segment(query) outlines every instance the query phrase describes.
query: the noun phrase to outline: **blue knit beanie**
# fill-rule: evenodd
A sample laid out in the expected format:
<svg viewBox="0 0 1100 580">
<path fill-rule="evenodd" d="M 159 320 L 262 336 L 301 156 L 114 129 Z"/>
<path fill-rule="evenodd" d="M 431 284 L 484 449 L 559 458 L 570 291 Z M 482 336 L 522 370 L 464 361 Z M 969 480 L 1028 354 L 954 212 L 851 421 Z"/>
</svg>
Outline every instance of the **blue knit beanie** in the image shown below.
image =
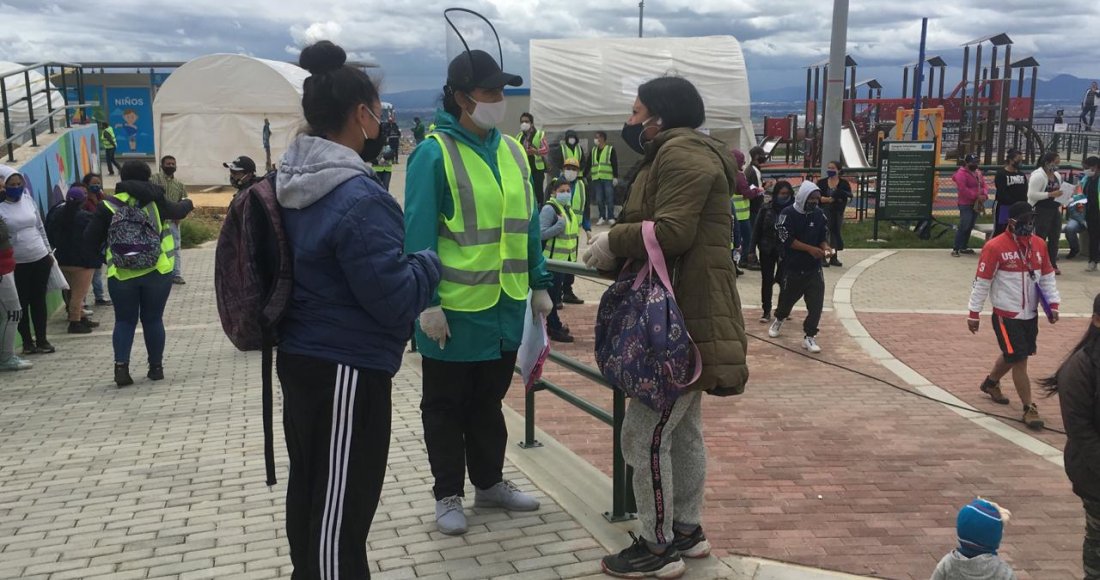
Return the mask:
<svg viewBox="0 0 1100 580">
<path fill-rule="evenodd" d="M 957 521 L 957 531 L 959 542 L 959 552 L 968 559 L 984 554 L 991 554 L 996 555 L 1002 539 L 1005 518 L 1002 517 L 1002 511 L 997 504 L 981 499 L 976 499 L 961 509 L 958 514 Z"/>
</svg>

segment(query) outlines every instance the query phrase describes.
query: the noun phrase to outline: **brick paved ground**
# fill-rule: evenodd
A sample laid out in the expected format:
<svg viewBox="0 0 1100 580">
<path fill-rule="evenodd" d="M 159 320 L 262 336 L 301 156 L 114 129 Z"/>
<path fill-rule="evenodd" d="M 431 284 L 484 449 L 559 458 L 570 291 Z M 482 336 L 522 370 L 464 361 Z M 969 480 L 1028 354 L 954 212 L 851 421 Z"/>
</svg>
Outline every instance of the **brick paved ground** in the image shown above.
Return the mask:
<svg viewBox="0 0 1100 580">
<path fill-rule="evenodd" d="M 938 404 L 913 397 L 866 378 L 793 355 L 760 340 L 750 339 L 751 384 L 745 396 L 732 399 L 707 398 L 704 412 L 710 461 L 705 526 L 719 551 L 792 561 L 802 564 L 890 578 L 927 578 L 938 559 L 954 545 L 954 519 L 958 507 L 977 495 L 994 498 L 1014 510 L 1015 519 L 1006 532 L 1002 554 L 1015 565 L 1021 578 L 1055 579 L 1080 577 L 1081 509 L 1060 468 L 975 425 Z M 915 294 L 926 297 L 922 308 L 948 308 L 933 298 L 946 290 L 928 282 L 928 276 L 952 280 L 953 274 L 933 269 L 920 281 L 896 273 L 910 271 L 911 262 L 939 258 L 905 253 L 864 274 L 854 291 L 865 308 L 900 308 Z M 570 408 L 549 393 L 538 394 L 538 425 L 604 471 L 610 473 L 610 429 Z M 902 385 L 897 377 L 870 359 L 847 334 L 830 312 L 822 324 L 823 357 Z M 902 356 L 886 336 L 883 343 L 906 362 L 925 361 L 916 370 L 955 368 L 934 346 L 954 334 L 940 330 L 944 318 L 906 318 L 910 324 L 895 329 L 899 342 L 909 340 L 915 326 L 927 328 L 910 356 Z M 565 308 L 564 318 L 580 341 L 561 350 L 591 364 L 593 304 Z M 546 375 L 610 409 L 611 394 L 552 366 Z M 744 303 L 755 304 L 760 279 L 752 273 L 739 281 Z M 892 314 L 859 315 L 876 337 Z M 757 323 L 758 309 L 745 310 L 748 331 L 766 339 L 766 327 Z M 801 336 L 796 322 L 778 342 L 797 349 Z M 522 395 L 514 389 L 508 403 L 522 410 Z M 845 261 L 853 264 L 871 252 L 850 252 Z M 585 285 L 585 298 L 598 298 L 598 286 Z M 844 270 L 827 270 L 830 286 Z M 872 285 L 880 299 L 865 296 Z M 1056 407 L 1050 401 L 1044 405 L 1050 416 Z M 943 386 L 931 371 L 926 376 Z M 993 352 L 980 355 L 983 363 Z"/>
<path fill-rule="evenodd" d="M 270 491 L 264 485 L 258 356 L 235 352 L 217 323 L 212 286 L 212 250 L 185 251 L 186 286 L 175 288 L 166 315 L 168 328 L 167 381 L 153 384 L 141 378 L 134 387 L 116 390 L 111 380 L 110 309 L 97 313 L 105 331 L 78 337 L 62 336 L 55 320 L 57 354 L 37 357 L 33 371 L 0 375 L 0 578 L 263 578 L 290 577 L 283 516 L 286 464 L 280 421 L 276 420 L 276 447 L 280 485 Z M 452 539 L 435 532 L 430 476 L 420 428 L 418 364 L 412 358 L 394 381 L 394 426 L 386 485 L 368 544 L 374 578 L 570 578 L 598 572 L 598 558 L 606 553 L 586 530 L 509 464 L 506 476 L 539 494 L 544 506 L 538 513 L 513 516 L 496 510 L 470 511 L 470 533 Z M 145 362 L 140 335 L 134 353 L 135 377 Z"/>
</svg>

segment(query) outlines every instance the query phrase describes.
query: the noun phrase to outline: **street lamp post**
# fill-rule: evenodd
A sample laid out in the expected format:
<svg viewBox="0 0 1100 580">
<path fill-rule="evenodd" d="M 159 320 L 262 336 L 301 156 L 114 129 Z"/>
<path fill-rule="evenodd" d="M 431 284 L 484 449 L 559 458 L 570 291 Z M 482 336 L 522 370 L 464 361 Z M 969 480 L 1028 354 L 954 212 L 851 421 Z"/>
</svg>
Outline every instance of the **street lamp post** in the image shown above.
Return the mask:
<svg viewBox="0 0 1100 580">
<path fill-rule="evenodd" d="M 639 8 L 639 16 L 638 35 L 639 39 L 643 37 L 643 33 L 644 11 L 645 3 L 644 0 L 639 2 L 638 6 Z"/>
<path fill-rule="evenodd" d="M 826 89 L 826 110 L 824 122 L 821 163 L 821 174 L 824 175 L 828 162 L 840 159 L 840 138 L 843 113 L 843 97 L 847 59 L 846 42 L 849 0 L 834 0 L 830 56 Z"/>
</svg>

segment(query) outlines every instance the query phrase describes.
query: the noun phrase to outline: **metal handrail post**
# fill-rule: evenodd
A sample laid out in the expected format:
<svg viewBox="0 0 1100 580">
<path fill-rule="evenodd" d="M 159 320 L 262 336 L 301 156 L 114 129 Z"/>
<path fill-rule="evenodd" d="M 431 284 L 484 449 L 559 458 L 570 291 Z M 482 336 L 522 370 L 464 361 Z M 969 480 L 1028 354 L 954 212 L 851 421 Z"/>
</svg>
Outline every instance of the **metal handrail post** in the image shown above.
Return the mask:
<svg viewBox="0 0 1100 580">
<path fill-rule="evenodd" d="M 0 76 L 0 104 L 2 104 L 3 110 L 4 132 L 5 139 L 11 139 L 13 132 L 10 122 L 9 105 L 6 89 L 6 78 Z M 8 162 L 14 162 L 14 147 L 12 143 L 8 143 L 7 147 L 8 153 Z"/>
<path fill-rule="evenodd" d="M 622 392 L 616 389 L 613 396 L 613 472 L 612 476 L 613 488 L 612 511 L 603 514 L 608 521 L 618 522 L 636 519 L 635 510 L 630 499 L 633 495 L 632 491 L 631 470 L 626 463 L 622 450 L 622 425 L 625 414 L 626 401 Z"/>
<path fill-rule="evenodd" d="M 535 439 L 535 415 L 536 411 L 535 404 L 535 393 L 538 386 L 536 382 L 535 388 L 527 389 L 525 396 L 525 430 L 524 441 L 519 444 L 520 447 L 526 449 L 542 447 L 542 444 Z"/>
<path fill-rule="evenodd" d="M 24 71 L 24 75 L 29 122 L 31 127 L 30 135 L 33 148 L 38 146 L 37 137 L 37 131 L 34 126 L 35 121 L 33 107 L 33 97 L 31 89 L 29 69 Z"/>
<path fill-rule="evenodd" d="M 47 104 L 49 131 L 53 135 L 56 131 L 55 124 L 53 115 L 52 96 L 49 71 L 49 66 L 47 65 L 43 67 L 45 82 L 45 87 L 44 89 L 47 100 Z"/>
<path fill-rule="evenodd" d="M 67 70 L 65 67 L 61 67 L 61 71 L 62 93 L 63 101 L 66 107 L 66 113 L 65 118 L 66 128 L 71 128 L 72 112 L 69 107 L 72 103 L 69 102 L 68 89 Z M 78 110 L 82 113 L 83 113 L 83 110 Z"/>
</svg>

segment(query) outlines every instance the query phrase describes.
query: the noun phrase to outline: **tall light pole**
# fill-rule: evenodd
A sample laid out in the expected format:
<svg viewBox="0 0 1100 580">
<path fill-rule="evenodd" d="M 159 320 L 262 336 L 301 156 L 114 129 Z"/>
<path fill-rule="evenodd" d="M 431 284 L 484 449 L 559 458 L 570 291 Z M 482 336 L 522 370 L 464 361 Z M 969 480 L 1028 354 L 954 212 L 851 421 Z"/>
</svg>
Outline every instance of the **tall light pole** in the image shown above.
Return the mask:
<svg viewBox="0 0 1100 580">
<path fill-rule="evenodd" d="M 840 141 L 843 112 L 843 97 L 846 67 L 846 43 L 849 0 L 834 0 L 830 56 L 826 92 L 826 106 L 822 147 L 821 166 L 821 174 L 825 173 L 828 162 L 840 159 Z"/>
<path fill-rule="evenodd" d="M 638 35 L 639 39 L 643 37 L 643 33 L 644 11 L 645 3 L 644 0 L 639 2 L 638 6 L 639 8 L 639 16 Z"/>
</svg>

